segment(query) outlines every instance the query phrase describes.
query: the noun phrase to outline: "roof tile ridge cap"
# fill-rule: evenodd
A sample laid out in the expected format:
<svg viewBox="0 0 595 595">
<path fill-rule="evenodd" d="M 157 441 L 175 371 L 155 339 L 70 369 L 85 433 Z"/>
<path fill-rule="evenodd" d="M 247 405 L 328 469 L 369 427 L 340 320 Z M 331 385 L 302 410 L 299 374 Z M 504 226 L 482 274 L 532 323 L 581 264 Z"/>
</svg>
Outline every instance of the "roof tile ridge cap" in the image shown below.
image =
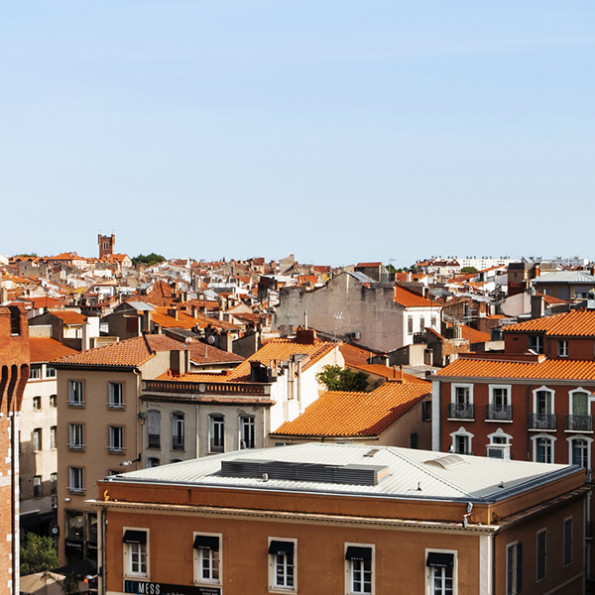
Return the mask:
<svg viewBox="0 0 595 595">
<path fill-rule="evenodd" d="M 425 466 L 425 463 L 419 463 L 402 455 L 398 451 L 394 450 L 397 447 L 388 447 L 393 455 L 403 460 L 421 471 L 435 480 L 462 494 L 466 497 L 471 498 L 472 494 L 462 489 L 458 486 L 449 482 L 433 472 Z M 432 451 L 439 455 L 445 456 L 452 453 L 445 453 L 438 451 Z"/>
</svg>

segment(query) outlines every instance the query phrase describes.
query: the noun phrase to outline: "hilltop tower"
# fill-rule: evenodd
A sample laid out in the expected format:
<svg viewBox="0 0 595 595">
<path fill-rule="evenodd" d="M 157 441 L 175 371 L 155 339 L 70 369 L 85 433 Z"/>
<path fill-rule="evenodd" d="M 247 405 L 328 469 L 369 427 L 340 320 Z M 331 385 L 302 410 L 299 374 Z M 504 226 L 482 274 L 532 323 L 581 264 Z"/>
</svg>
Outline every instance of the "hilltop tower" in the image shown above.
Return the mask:
<svg viewBox="0 0 595 595">
<path fill-rule="evenodd" d="M 113 234 L 110 236 L 104 236 L 100 234 L 98 236 L 99 254 L 99 258 L 102 258 L 106 256 L 111 256 L 114 252 L 115 239 L 115 235 Z"/>
</svg>

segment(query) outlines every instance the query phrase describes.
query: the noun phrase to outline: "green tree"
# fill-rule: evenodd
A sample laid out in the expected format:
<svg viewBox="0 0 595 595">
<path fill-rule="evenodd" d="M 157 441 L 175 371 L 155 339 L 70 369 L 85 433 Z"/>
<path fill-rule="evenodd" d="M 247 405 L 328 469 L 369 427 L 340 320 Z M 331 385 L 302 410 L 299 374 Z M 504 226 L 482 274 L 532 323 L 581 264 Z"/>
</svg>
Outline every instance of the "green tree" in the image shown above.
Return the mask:
<svg viewBox="0 0 595 595">
<path fill-rule="evenodd" d="M 137 256 L 132 258 L 132 262 L 133 266 L 143 265 L 150 266 L 164 262 L 166 259 L 165 257 L 159 254 L 152 253 L 147 255 L 141 254 Z"/>
<path fill-rule="evenodd" d="M 73 571 L 66 575 L 61 585 L 62 590 L 65 595 L 73 595 L 79 593 L 79 581 L 76 572 Z"/>
<path fill-rule="evenodd" d="M 56 550 L 54 544 L 54 540 L 50 537 L 46 537 L 31 533 L 26 533 L 25 544 L 20 550 L 20 573 L 22 576 L 56 568 L 59 564 Z"/>
<path fill-rule="evenodd" d="M 348 368 L 344 369 L 336 365 L 326 365 L 321 372 L 316 375 L 318 382 L 325 385 L 328 390 L 339 391 L 362 392 L 368 392 L 370 389 L 368 383 L 368 377 L 366 373 L 362 371 L 355 372 Z"/>
<path fill-rule="evenodd" d="M 471 266 L 461 267 L 461 273 L 466 274 L 470 274 L 477 273 L 478 271 L 475 267 Z"/>
</svg>

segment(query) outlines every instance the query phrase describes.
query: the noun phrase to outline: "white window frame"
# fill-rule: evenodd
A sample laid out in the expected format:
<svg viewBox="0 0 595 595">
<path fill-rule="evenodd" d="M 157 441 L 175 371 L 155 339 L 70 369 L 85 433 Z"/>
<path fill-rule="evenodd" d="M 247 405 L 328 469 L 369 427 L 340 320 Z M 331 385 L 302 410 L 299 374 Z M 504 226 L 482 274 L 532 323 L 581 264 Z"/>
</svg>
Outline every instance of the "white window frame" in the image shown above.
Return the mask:
<svg viewBox="0 0 595 595">
<path fill-rule="evenodd" d="M 538 414 L 537 407 L 538 398 L 537 395 L 540 392 L 549 392 L 551 396 L 551 410 L 548 414 L 555 414 L 556 409 L 555 406 L 555 390 L 551 389 L 544 385 L 540 387 L 533 390 L 533 413 L 537 415 Z"/>
<path fill-rule="evenodd" d="M 120 382 L 114 382 L 110 381 L 108 384 L 108 407 L 114 409 L 124 409 L 124 384 Z M 115 388 L 116 386 L 119 387 L 119 392 L 118 399 L 115 398 L 118 393 Z"/>
<path fill-rule="evenodd" d="M 39 452 L 43 450 L 43 431 L 41 427 L 33 428 L 32 435 L 32 446 L 34 452 Z"/>
<path fill-rule="evenodd" d="M 150 578 L 150 533 L 148 528 L 144 527 L 135 527 L 123 526 L 122 540 L 127 531 L 133 531 L 144 532 L 146 535 L 146 544 L 127 543 L 123 541 L 123 572 L 125 577 L 140 578 Z M 140 567 L 136 572 L 133 568 L 135 563 L 134 558 L 135 553 L 139 556 L 137 563 Z M 145 570 L 142 570 L 143 556 L 144 560 Z"/>
<path fill-rule="evenodd" d="M 579 441 L 583 441 L 587 443 L 586 449 L 587 459 L 585 469 L 590 471 L 591 467 L 591 453 L 593 438 L 591 438 L 581 434 L 581 435 L 572 436 L 567 438 L 569 445 L 569 464 L 573 464 L 573 456 L 574 442 Z"/>
<path fill-rule="evenodd" d="M 569 412 L 568 410 L 569 415 L 574 415 L 573 411 L 574 407 L 574 395 L 577 393 L 587 394 L 587 415 L 591 415 L 592 392 L 590 390 L 580 387 L 577 388 L 569 391 Z"/>
<path fill-rule="evenodd" d="M 81 380 L 68 380 L 68 405 L 74 407 L 84 407 L 84 382 Z"/>
<path fill-rule="evenodd" d="M 473 391 L 474 385 L 466 383 L 451 383 L 451 403 L 456 405 L 457 401 L 457 388 L 464 388 L 468 389 L 468 404 L 472 405 L 474 401 L 473 400 Z"/>
<path fill-rule="evenodd" d="M 568 340 L 562 339 L 558 339 L 557 342 L 557 353 L 558 357 L 563 357 L 567 358 L 569 355 L 569 344 Z"/>
<path fill-rule="evenodd" d="M 426 548 L 424 554 L 425 577 L 426 591 L 426 595 L 435 595 L 435 592 L 433 588 L 434 571 L 433 567 L 427 566 L 427 558 L 430 553 L 452 554 L 454 558 L 452 572 L 452 595 L 457 595 L 458 591 L 458 554 L 457 550 L 451 550 L 432 548 Z"/>
<path fill-rule="evenodd" d="M 345 559 L 345 595 L 359 595 L 363 594 L 370 595 L 374 595 L 376 591 L 375 586 L 375 545 L 366 543 L 344 543 L 344 558 L 346 558 L 348 548 L 353 547 L 371 549 L 370 572 L 370 590 L 354 590 L 354 583 L 356 579 L 357 565 L 353 563 L 358 561 Z M 363 571 L 360 567 L 359 572 Z"/>
<path fill-rule="evenodd" d="M 209 439 L 208 451 L 212 453 L 220 453 L 225 452 L 225 415 L 218 413 L 211 413 L 208 418 L 209 424 L 208 441 Z M 219 439 L 217 445 L 214 440 L 216 433 Z M 216 428 L 220 428 L 217 431 Z"/>
<path fill-rule="evenodd" d="M 81 467 L 74 467 L 70 466 L 69 469 L 69 483 L 68 488 L 69 492 L 76 493 L 85 493 L 84 482 L 84 469 Z"/>
<path fill-rule="evenodd" d="M 269 537 L 267 551 L 269 551 L 272 543 L 276 541 L 293 544 L 293 555 L 290 561 L 285 555 L 284 570 L 283 575 L 284 579 L 282 584 L 277 583 L 278 574 L 277 569 L 280 561 L 277 554 L 269 553 L 269 571 L 268 575 L 269 581 L 269 591 L 275 593 L 286 593 L 297 592 L 298 588 L 297 579 L 297 559 L 298 561 L 297 539 L 284 537 Z M 292 575 L 293 585 L 287 585 L 288 580 L 287 569 L 290 565 L 292 568 Z"/>
<path fill-rule="evenodd" d="M 495 391 L 499 389 L 506 390 L 507 394 L 506 395 L 506 406 L 511 406 L 511 401 L 512 385 L 508 384 L 489 384 L 489 404 L 493 406 L 495 403 L 495 394 L 494 396 Z"/>
<path fill-rule="evenodd" d="M 550 442 L 551 454 L 551 460 L 545 462 L 550 463 L 554 463 L 555 459 L 555 441 L 558 439 L 550 434 L 541 433 L 530 437 L 533 443 L 533 461 L 538 462 L 537 454 L 538 440 L 541 439 L 546 439 Z"/>
<path fill-rule="evenodd" d="M 110 453 L 116 453 L 121 454 L 125 452 L 124 441 L 124 427 L 120 426 L 108 426 L 108 449 Z"/>
<path fill-rule="evenodd" d="M 528 340 L 528 349 L 533 351 L 538 354 L 544 354 L 544 338 L 542 335 L 536 334 L 534 335 L 529 335 Z M 532 347 L 531 342 L 534 338 L 536 346 Z"/>
<path fill-rule="evenodd" d="M 246 449 L 255 448 L 255 416 L 246 414 L 247 415 L 240 415 L 238 424 L 239 428 L 239 437 L 238 441 L 239 449 Z M 251 435 L 251 446 L 244 440 L 246 427 L 248 427 L 249 432 Z"/>
<path fill-rule="evenodd" d="M 69 449 L 76 450 L 82 450 L 85 448 L 84 437 L 84 424 L 80 423 L 69 423 L 68 428 L 68 443 Z"/>
<path fill-rule="evenodd" d="M 519 592 L 519 581 L 522 585 L 523 562 L 522 564 L 522 542 L 514 541 L 506 545 L 506 595 L 517 595 Z M 509 573 L 509 565 L 512 564 L 512 577 Z M 520 550 L 521 559 L 519 565 L 519 548 Z"/>
<path fill-rule="evenodd" d="M 513 438 L 513 436 L 504 432 L 499 426 L 496 431 L 487 435 L 487 436 L 490 441 L 489 445 L 493 446 L 494 445 L 510 445 Z M 500 438 L 504 439 L 504 441 L 494 441 Z"/>
<path fill-rule="evenodd" d="M 469 453 L 473 453 L 472 442 L 475 435 L 471 433 L 462 426 L 460 426 L 458 430 L 449 434 L 451 437 L 451 449 L 453 453 L 457 453 L 456 446 L 456 438 L 459 436 L 463 436 L 468 439 Z M 467 453 L 458 453 L 461 454 L 469 454 Z"/>
<path fill-rule="evenodd" d="M 195 584 L 212 586 L 217 585 L 222 585 L 222 548 L 223 542 L 221 533 L 193 532 L 193 544 L 197 536 L 215 537 L 218 539 L 219 547 L 215 556 L 211 553 L 207 556 L 205 552 L 213 552 L 213 550 L 200 549 L 193 547 L 193 558 L 194 582 Z M 208 558 L 209 574 L 214 574 L 216 564 L 217 578 L 203 576 L 203 560 Z"/>
</svg>

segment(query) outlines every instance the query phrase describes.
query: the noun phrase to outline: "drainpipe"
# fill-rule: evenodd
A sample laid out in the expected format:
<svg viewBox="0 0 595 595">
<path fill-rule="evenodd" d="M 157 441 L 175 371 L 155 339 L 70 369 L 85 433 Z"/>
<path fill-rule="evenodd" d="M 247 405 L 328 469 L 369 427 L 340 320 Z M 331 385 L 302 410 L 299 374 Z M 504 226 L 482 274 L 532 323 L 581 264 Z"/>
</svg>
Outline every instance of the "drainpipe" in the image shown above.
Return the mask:
<svg viewBox="0 0 595 595">
<path fill-rule="evenodd" d="M 136 405 L 136 415 L 135 426 L 137 435 L 136 438 L 137 447 L 136 451 L 138 454 L 139 462 L 137 462 L 137 469 L 139 463 L 143 458 L 143 454 L 142 441 L 143 437 L 142 435 L 143 417 L 141 409 L 141 400 L 140 396 L 142 391 L 142 374 L 136 367 L 131 369 L 137 380 L 137 385 L 136 392 L 137 390 Z"/>
<path fill-rule="evenodd" d="M 100 590 L 101 595 L 106 595 L 106 588 L 105 581 L 106 577 L 105 560 L 105 545 L 107 524 L 106 513 L 106 507 L 102 505 L 100 512 L 101 541 L 101 554 L 99 574 L 100 579 L 101 583 Z"/>
<path fill-rule="evenodd" d="M 531 460 L 530 436 L 529 429 L 529 425 L 530 424 L 526 423 L 526 462 Z M 531 402 L 531 389 L 532 385 L 528 385 L 526 391 L 526 411 L 528 416 L 531 410 L 530 408 Z"/>
</svg>

